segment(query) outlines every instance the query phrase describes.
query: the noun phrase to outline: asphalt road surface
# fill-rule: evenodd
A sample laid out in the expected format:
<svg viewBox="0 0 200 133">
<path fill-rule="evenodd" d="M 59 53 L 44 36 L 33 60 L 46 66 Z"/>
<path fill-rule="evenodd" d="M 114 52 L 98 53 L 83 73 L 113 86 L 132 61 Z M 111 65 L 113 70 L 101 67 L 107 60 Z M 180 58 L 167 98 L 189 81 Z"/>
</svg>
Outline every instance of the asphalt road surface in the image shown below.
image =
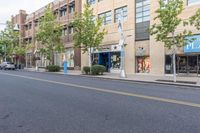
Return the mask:
<svg viewBox="0 0 200 133">
<path fill-rule="evenodd" d="M 0 133 L 200 133 L 200 89 L 196 88 L 182 87 L 153 84 L 151 84 L 128 82 L 82 77 L 78 76 L 60 75 L 45 73 L 28 72 L 18 71 L 0 71 Z"/>
</svg>

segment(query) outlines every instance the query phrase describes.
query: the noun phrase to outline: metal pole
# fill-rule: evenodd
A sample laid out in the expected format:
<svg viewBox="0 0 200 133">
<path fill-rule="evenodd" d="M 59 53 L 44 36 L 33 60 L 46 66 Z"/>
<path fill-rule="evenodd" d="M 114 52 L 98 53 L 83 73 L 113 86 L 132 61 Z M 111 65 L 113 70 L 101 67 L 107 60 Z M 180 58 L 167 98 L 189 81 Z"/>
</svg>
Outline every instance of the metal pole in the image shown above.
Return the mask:
<svg viewBox="0 0 200 133">
<path fill-rule="evenodd" d="M 6 48 L 7 50 L 6 46 L 6 44 L 4 48 L 5 52 L 5 63 L 7 61 L 6 56 Z"/>
<path fill-rule="evenodd" d="M 124 45 L 122 45 L 121 48 L 122 48 L 121 51 L 121 64 L 120 77 L 122 78 L 126 78 L 125 67 L 125 56 Z"/>
<path fill-rule="evenodd" d="M 118 31 L 120 34 L 119 46 L 121 46 L 121 56 L 120 71 L 120 77 L 122 78 L 126 78 L 125 67 L 125 56 L 124 43 L 125 39 L 123 31 L 123 24 L 121 20 L 121 15 L 118 20 Z"/>
</svg>

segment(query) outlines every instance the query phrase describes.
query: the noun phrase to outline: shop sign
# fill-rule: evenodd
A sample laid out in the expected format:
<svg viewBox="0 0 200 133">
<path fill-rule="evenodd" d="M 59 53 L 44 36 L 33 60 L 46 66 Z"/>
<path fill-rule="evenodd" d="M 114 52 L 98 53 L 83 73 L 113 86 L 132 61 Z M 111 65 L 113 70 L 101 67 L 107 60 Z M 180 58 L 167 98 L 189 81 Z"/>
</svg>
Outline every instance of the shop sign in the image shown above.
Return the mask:
<svg viewBox="0 0 200 133">
<path fill-rule="evenodd" d="M 189 40 L 195 39 L 194 40 L 185 46 L 184 47 L 184 51 L 185 53 L 189 53 L 200 52 L 200 35 L 195 35 L 193 36 L 187 37 L 188 41 Z"/>
<path fill-rule="evenodd" d="M 121 46 L 117 45 L 111 45 L 111 51 L 121 51 Z"/>
<path fill-rule="evenodd" d="M 139 47 L 136 52 L 136 55 L 139 56 L 144 56 L 146 52 L 146 51 L 143 47 Z"/>
</svg>

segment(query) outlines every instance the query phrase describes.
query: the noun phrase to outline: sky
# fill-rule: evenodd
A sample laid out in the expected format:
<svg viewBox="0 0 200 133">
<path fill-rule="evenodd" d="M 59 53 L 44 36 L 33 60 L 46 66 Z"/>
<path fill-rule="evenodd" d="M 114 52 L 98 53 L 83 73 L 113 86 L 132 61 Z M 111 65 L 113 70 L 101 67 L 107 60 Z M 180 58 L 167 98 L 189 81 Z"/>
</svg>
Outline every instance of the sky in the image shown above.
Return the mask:
<svg viewBox="0 0 200 133">
<path fill-rule="evenodd" d="M 18 13 L 20 9 L 25 10 L 29 14 L 37 10 L 51 2 L 55 0 L 0 0 L 0 30 L 4 29 L 5 25 L 4 27 L 1 23 L 5 23 L 8 20 L 10 20 L 11 16 L 16 14 Z"/>
</svg>

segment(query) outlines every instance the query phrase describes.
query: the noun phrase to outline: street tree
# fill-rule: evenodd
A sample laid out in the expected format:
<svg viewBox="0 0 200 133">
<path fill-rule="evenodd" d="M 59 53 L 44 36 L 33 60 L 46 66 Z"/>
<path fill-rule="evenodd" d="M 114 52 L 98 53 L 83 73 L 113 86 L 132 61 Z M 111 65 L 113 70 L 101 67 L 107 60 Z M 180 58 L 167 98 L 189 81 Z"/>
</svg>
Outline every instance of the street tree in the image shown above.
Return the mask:
<svg viewBox="0 0 200 133">
<path fill-rule="evenodd" d="M 6 27 L 2 32 L 1 30 L 0 37 L 0 48 L 1 50 L 0 49 L 1 56 L 6 60 L 9 56 L 9 59 L 12 55 L 14 51 L 14 48 L 18 46 L 19 47 L 20 47 L 19 44 L 19 32 L 14 30 L 14 24 L 12 22 L 8 21 L 7 20 Z"/>
<path fill-rule="evenodd" d="M 171 50 L 172 50 L 173 66 L 173 70 L 174 82 L 176 82 L 176 57 L 177 47 L 181 47 L 185 45 L 192 40 L 187 39 L 186 36 L 190 36 L 192 33 L 191 31 L 184 29 L 180 32 L 181 31 L 177 31 L 178 26 L 184 26 L 188 25 L 188 22 L 180 18 L 179 16 L 182 12 L 184 10 L 183 5 L 183 1 L 181 0 L 169 0 L 166 4 L 163 0 L 159 0 L 159 7 L 156 11 L 157 16 L 153 19 L 156 20 L 158 20 L 158 23 L 153 24 L 150 28 L 150 35 L 154 35 L 156 40 L 156 41 L 163 42 L 165 47 L 166 47 Z"/>
<path fill-rule="evenodd" d="M 191 17 L 190 18 L 190 24 L 196 27 L 197 30 L 200 30 L 200 9 L 198 9 L 196 13 Z"/>
<path fill-rule="evenodd" d="M 54 14 L 52 9 L 49 7 L 47 7 L 45 11 L 44 15 L 39 22 L 39 29 L 36 35 L 36 38 L 37 40 L 41 45 L 42 46 L 37 49 L 43 54 L 46 55 L 47 59 L 50 61 L 50 65 L 54 65 L 54 54 L 57 52 L 63 52 L 64 48 L 64 45 L 61 40 L 62 32 L 61 33 L 62 27 L 56 20 L 56 18 Z"/>
<path fill-rule="evenodd" d="M 80 49 L 85 53 L 87 52 L 90 58 L 89 63 L 90 68 L 92 64 L 92 55 L 91 53 L 93 48 L 99 49 L 102 42 L 104 38 L 104 36 L 107 32 L 106 31 L 102 26 L 103 19 L 101 18 L 95 18 L 95 16 L 93 14 L 93 8 L 92 10 L 89 4 L 85 4 L 84 7 L 84 11 L 81 13 L 76 13 L 74 20 L 72 24 L 73 27 L 75 31 L 73 38 L 74 42 L 74 46 L 77 48 L 82 48 Z"/>
</svg>

